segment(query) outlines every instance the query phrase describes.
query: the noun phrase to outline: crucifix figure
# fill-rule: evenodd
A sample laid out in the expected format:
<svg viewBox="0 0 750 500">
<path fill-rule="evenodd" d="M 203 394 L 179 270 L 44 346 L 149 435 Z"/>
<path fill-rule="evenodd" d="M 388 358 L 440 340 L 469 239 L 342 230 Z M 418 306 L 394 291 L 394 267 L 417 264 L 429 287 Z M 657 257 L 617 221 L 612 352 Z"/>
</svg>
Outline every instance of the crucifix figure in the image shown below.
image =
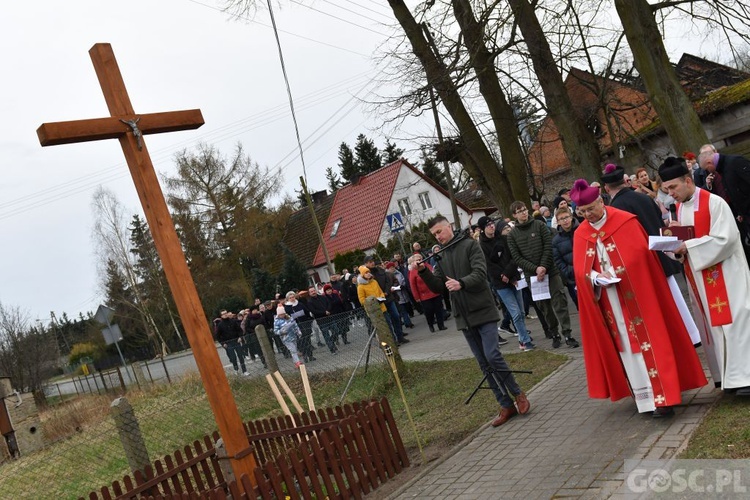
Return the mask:
<svg viewBox="0 0 750 500">
<path fill-rule="evenodd" d="M 195 358 L 207 395 L 235 475 L 238 480 L 245 473 L 254 484 L 255 458 L 251 452 L 247 436 L 218 353 L 174 226 L 143 138 L 146 134 L 195 129 L 204 124 L 200 109 L 137 115 L 134 111 L 112 49 L 111 45 L 101 43 L 93 46 L 89 52 L 111 116 L 103 118 L 41 124 L 37 131 L 41 145 L 45 146 L 116 138 L 120 142 L 179 313 Z"/>
</svg>

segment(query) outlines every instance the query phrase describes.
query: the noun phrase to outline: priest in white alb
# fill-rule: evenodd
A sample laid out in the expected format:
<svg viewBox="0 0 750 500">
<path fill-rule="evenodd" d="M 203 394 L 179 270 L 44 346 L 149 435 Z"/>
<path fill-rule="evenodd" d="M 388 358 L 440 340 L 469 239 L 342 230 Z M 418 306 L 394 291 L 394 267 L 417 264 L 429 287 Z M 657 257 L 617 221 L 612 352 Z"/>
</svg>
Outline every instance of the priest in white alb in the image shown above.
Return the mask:
<svg viewBox="0 0 750 500">
<path fill-rule="evenodd" d="M 728 204 L 720 197 L 697 187 L 683 159 L 671 157 L 666 159 L 658 171 L 664 186 L 678 203 L 676 226 L 693 226 L 694 238 L 685 240 L 675 254 L 685 265 L 694 315 L 702 338 L 712 378 L 718 387 L 736 390 L 737 395 L 750 396 L 750 274 L 735 220 Z"/>
<path fill-rule="evenodd" d="M 634 398 L 638 411 L 642 413 L 652 411 L 655 418 L 674 414 L 673 407 L 681 402 L 681 392 L 703 386 L 707 383 L 702 367 L 671 294 L 663 270 L 655 253 L 649 250 L 647 235 L 635 215 L 604 204 L 597 188 L 589 186 L 585 180 L 580 179 L 574 182 L 570 195 L 585 219 L 574 233 L 573 266 L 578 292 L 581 334 L 589 395 L 593 398 L 609 398 L 614 401 L 630 396 Z"/>
</svg>

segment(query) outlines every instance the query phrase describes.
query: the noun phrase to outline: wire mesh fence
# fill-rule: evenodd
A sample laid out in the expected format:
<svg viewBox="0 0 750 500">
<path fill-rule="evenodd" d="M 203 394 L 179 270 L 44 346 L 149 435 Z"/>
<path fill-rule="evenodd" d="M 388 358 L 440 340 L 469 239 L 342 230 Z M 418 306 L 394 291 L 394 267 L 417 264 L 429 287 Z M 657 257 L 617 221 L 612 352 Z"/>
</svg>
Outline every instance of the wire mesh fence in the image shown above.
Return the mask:
<svg viewBox="0 0 750 500">
<path fill-rule="evenodd" d="M 40 426 L 45 437 L 45 447 L 0 464 L 0 498 L 80 498 L 129 474 L 141 463 L 157 460 L 213 433 L 217 428 L 193 356 L 188 352 L 157 360 L 50 384 L 45 392 L 50 402 L 58 403 L 39 410 Z M 377 384 L 390 383 L 391 373 L 370 320 L 361 309 L 302 324 L 297 348 L 304 360 L 306 348 L 310 354 L 305 364 L 316 406 L 331 406 L 369 396 L 367 392 L 377 394 Z M 247 341 L 237 371 L 222 345 L 216 346 L 243 421 L 282 413 L 265 377 L 276 365 L 280 374 L 305 411 L 310 403 L 305 396 L 299 370 L 289 352 L 270 333 L 262 359 Z M 131 409 L 135 422 L 116 422 L 123 404 L 120 395 Z M 142 446 L 133 460 L 133 441 L 136 434 Z M 346 395 L 351 383 L 360 385 L 358 394 Z"/>
</svg>

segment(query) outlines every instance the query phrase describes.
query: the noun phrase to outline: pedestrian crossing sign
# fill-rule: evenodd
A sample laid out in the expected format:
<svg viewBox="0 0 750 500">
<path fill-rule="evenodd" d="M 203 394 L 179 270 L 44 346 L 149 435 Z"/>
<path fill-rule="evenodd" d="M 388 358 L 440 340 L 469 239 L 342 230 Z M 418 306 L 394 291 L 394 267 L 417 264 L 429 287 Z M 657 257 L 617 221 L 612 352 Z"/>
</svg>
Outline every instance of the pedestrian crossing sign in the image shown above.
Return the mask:
<svg viewBox="0 0 750 500">
<path fill-rule="evenodd" d="M 398 212 L 392 214 L 388 214 L 386 217 L 389 226 L 392 233 L 394 233 L 405 230 L 405 226 L 404 226 L 401 214 Z"/>
</svg>

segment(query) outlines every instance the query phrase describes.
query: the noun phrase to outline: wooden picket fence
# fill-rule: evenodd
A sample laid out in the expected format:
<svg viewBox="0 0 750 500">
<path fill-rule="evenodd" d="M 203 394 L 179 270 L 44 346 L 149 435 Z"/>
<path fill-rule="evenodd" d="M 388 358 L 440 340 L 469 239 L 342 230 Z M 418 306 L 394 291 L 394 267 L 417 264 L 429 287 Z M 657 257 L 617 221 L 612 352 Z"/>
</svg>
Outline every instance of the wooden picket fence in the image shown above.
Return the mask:
<svg viewBox="0 0 750 500">
<path fill-rule="evenodd" d="M 200 499 L 221 500 L 230 496 L 233 500 L 301 498 L 334 499 L 360 498 L 381 485 L 409 466 L 409 460 L 387 400 L 383 398 L 379 401 L 363 402 L 283 417 L 252 421 L 245 424 L 258 467 L 254 471 L 255 487 L 246 475 L 238 481 L 226 482 L 215 447 L 219 433 L 209 436 L 169 455 L 140 471 L 89 494 L 90 500 L 131 499 Z"/>
</svg>

